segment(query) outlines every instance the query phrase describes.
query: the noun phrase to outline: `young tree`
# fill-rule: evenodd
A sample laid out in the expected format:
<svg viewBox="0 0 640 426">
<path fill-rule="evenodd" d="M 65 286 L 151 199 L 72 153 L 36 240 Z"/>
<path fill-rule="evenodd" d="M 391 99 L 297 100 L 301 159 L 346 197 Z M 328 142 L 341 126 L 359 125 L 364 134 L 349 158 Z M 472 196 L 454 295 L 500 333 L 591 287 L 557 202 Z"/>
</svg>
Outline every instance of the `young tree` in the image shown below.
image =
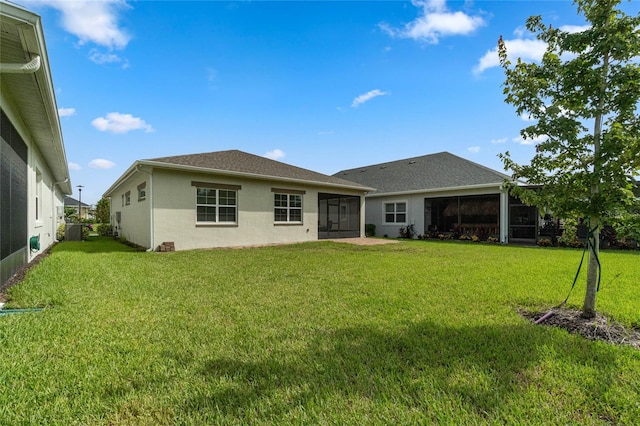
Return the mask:
<svg viewBox="0 0 640 426">
<path fill-rule="evenodd" d="M 548 45 L 541 63 L 526 63 L 518 59 L 515 66 L 509 61 L 505 44 L 500 37 L 498 48 L 501 65 L 506 75 L 504 86 L 505 101 L 514 106 L 518 114 L 531 116 L 533 124 L 520 131 L 523 138 L 544 140 L 536 146 L 536 153 L 529 164 L 522 165 L 515 162 L 508 152 L 500 155 L 506 169 L 511 170 L 515 179 L 523 180 L 538 188 L 530 189 L 512 186 L 512 192 L 528 204 L 551 210 L 557 217 L 585 217 L 589 227 L 589 257 L 586 292 L 582 312 L 583 317 L 592 318 L 596 313 L 595 307 L 600 273 L 598 256 L 600 225 L 608 213 L 628 208 L 634 201 L 632 190 L 634 179 L 640 172 L 640 119 L 637 112 L 640 98 L 640 16 L 629 16 L 618 9 L 621 0 L 574 0 L 578 10 L 590 25 L 580 32 L 568 32 L 544 25 L 540 16 L 531 16 L 525 27 Z"/>
<path fill-rule="evenodd" d="M 101 198 L 96 205 L 96 211 L 95 215 L 97 223 L 110 223 L 110 200 L 105 198 Z"/>
</svg>

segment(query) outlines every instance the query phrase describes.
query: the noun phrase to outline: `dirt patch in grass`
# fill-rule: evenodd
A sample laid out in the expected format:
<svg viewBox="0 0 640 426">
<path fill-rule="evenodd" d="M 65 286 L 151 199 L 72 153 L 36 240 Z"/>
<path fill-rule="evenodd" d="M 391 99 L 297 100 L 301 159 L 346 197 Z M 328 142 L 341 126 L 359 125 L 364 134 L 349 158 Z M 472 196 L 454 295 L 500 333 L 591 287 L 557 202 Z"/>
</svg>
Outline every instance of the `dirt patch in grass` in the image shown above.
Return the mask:
<svg viewBox="0 0 640 426">
<path fill-rule="evenodd" d="M 543 320 L 539 325 L 558 327 L 564 329 L 573 334 L 578 334 L 589 340 L 597 340 L 618 345 L 627 345 L 640 350 L 640 330 L 622 325 L 598 313 L 595 318 L 586 319 L 581 316 L 582 312 L 578 310 L 565 308 L 555 308 L 551 316 Z M 536 312 L 520 311 L 521 315 L 535 323 L 538 320 L 544 316 L 548 312 Z"/>
</svg>

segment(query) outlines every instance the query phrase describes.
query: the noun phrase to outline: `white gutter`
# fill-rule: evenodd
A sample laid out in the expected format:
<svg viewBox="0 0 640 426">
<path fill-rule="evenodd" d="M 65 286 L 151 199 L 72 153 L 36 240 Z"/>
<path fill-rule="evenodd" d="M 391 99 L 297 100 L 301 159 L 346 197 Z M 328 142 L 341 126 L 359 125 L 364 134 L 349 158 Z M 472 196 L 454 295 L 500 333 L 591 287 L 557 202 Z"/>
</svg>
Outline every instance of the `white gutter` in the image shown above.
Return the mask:
<svg viewBox="0 0 640 426">
<path fill-rule="evenodd" d="M 374 190 L 374 188 L 359 185 L 354 182 L 354 185 L 350 185 L 327 182 L 314 181 L 310 180 L 275 176 L 235 171 L 215 169 L 203 167 L 183 165 L 160 162 L 144 160 L 138 160 L 103 194 L 108 195 L 113 191 L 135 171 L 139 165 L 146 165 L 155 168 L 169 169 L 187 171 L 208 174 L 213 174 L 262 180 L 270 180 L 283 182 L 298 183 L 304 184 L 316 187 L 325 187 L 355 190 L 365 192 L 369 192 Z"/>
<path fill-rule="evenodd" d="M 427 189 L 412 190 L 406 191 L 388 192 L 368 194 L 366 197 L 369 198 L 395 196 L 418 194 L 433 193 L 445 192 L 457 190 L 482 189 L 492 188 L 501 191 L 502 189 L 502 183 L 495 182 L 497 183 L 469 185 L 450 187 Z"/>
<path fill-rule="evenodd" d="M 41 67 L 41 57 L 37 54 L 31 61 L 25 64 L 5 63 L 0 63 L 0 73 L 21 74 L 31 74 L 37 72 Z"/>
</svg>

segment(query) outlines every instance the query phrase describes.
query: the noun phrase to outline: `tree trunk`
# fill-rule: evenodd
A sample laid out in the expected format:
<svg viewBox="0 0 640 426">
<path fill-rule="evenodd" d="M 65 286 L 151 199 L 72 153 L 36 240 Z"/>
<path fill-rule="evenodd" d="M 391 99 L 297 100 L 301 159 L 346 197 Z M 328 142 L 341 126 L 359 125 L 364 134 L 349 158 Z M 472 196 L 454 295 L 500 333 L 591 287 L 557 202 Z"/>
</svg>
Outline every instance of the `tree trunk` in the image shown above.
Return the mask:
<svg viewBox="0 0 640 426">
<path fill-rule="evenodd" d="M 588 230 L 594 229 L 593 234 L 589 233 L 588 238 L 590 239 L 589 246 L 589 258 L 587 278 L 585 299 L 582 310 L 582 318 L 594 318 L 596 315 L 596 298 L 598 283 L 598 278 L 600 274 L 599 261 L 598 263 L 599 251 L 599 238 L 600 218 L 591 218 L 590 229 Z"/>
</svg>

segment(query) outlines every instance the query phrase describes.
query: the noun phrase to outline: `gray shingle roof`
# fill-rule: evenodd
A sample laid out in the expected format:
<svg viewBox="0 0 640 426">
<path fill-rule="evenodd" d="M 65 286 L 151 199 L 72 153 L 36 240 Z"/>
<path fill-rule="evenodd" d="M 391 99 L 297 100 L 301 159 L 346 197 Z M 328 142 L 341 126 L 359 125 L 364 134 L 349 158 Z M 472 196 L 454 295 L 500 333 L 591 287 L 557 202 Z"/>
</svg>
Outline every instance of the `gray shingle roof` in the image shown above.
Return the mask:
<svg viewBox="0 0 640 426">
<path fill-rule="evenodd" d="M 236 172 L 242 174 L 247 174 L 288 179 L 307 182 L 351 187 L 356 188 L 368 189 L 365 185 L 339 177 L 326 175 L 259 156 L 236 150 L 223 151 L 156 158 L 142 161 L 144 162 L 163 163 L 170 165 L 187 166 L 208 169 L 216 171 Z"/>
<path fill-rule="evenodd" d="M 79 200 L 76 199 L 69 196 L 65 196 L 64 199 L 64 206 L 67 207 L 78 207 Z M 80 203 L 82 207 L 90 207 L 90 206 L 82 202 Z"/>
<path fill-rule="evenodd" d="M 505 179 L 512 180 L 509 176 L 454 155 L 448 152 L 439 153 L 404 159 L 390 162 L 371 165 L 345 170 L 338 172 L 334 176 L 357 182 L 377 189 L 376 194 L 428 190 L 435 190 L 441 188 L 450 188 L 489 184 L 500 185 Z"/>
</svg>

